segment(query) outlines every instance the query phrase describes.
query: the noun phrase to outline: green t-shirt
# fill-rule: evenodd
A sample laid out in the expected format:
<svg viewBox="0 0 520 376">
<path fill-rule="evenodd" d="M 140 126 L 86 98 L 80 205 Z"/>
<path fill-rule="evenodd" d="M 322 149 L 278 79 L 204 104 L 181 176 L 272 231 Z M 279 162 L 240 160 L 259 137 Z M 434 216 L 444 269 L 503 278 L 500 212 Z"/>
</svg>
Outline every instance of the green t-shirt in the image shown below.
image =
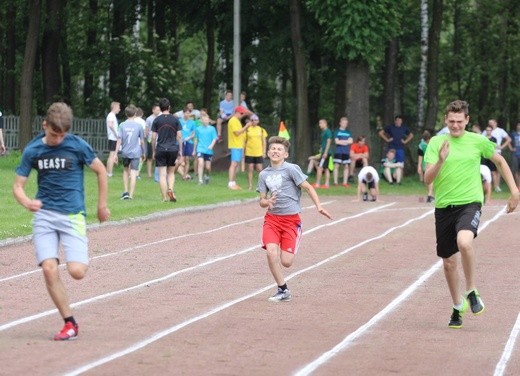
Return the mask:
<svg viewBox="0 0 520 376">
<path fill-rule="evenodd" d="M 483 203 L 483 192 L 480 174 L 480 157 L 491 158 L 495 152 L 495 144 L 482 135 L 466 131 L 462 137 L 452 137 L 448 134 L 433 137 L 430 141 L 426 150 L 425 158 L 426 164 L 436 164 L 439 158 L 439 151 L 445 139 L 449 141 L 449 154 L 434 181 L 435 203 L 435 208 L 444 208 L 450 205 L 462 205 L 475 202 Z"/>
<path fill-rule="evenodd" d="M 332 131 L 328 128 L 324 129 L 326 130 L 322 130 L 321 137 L 321 148 L 320 153 L 324 152 L 327 145 L 327 141 L 330 139 L 331 141 L 328 152 L 328 156 L 332 155 L 332 150 L 333 146 L 332 141 L 333 136 Z"/>
</svg>

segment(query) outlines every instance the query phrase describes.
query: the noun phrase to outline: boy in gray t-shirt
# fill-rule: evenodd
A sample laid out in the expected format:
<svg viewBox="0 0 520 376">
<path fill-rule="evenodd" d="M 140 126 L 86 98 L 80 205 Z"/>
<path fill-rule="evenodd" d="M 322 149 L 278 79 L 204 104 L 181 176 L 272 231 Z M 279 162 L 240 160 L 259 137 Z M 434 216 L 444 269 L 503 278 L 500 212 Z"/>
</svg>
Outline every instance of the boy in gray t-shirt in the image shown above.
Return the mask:
<svg viewBox="0 0 520 376">
<path fill-rule="evenodd" d="M 121 152 L 123 159 L 123 177 L 124 191 L 121 197 L 122 200 L 132 199 L 134 194 L 136 181 L 141 160 L 144 161 L 146 155 L 144 131 L 142 125 L 135 121 L 137 109 L 134 105 L 130 105 L 125 108 L 125 114 L 128 119 L 119 125 L 118 136 L 116 146 L 116 154 L 114 158 L 116 164 L 118 161 L 117 153 L 121 147 Z M 130 181 L 130 190 L 129 188 Z"/>
<path fill-rule="evenodd" d="M 259 203 L 262 208 L 267 208 L 263 227 L 262 246 L 267 252 L 268 265 L 278 286 L 277 293 L 268 299 L 274 302 L 291 300 L 291 293 L 285 281 L 281 265 L 287 268 L 291 266 L 298 249 L 302 231 L 300 216 L 301 208 L 300 202 L 301 188 L 305 189 L 314 203 L 319 213 L 332 220 L 331 215 L 322 207 L 315 189 L 308 183 L 307 178 L 298 165 L 285 162 L 290 146 L 289 141 L 282 137 L 274 136 L 269 139 L 267 155 L 270 159 L 270 166 L 260 172 L 257 189 L 260 194 L 260 199 Z"/>
</svg>

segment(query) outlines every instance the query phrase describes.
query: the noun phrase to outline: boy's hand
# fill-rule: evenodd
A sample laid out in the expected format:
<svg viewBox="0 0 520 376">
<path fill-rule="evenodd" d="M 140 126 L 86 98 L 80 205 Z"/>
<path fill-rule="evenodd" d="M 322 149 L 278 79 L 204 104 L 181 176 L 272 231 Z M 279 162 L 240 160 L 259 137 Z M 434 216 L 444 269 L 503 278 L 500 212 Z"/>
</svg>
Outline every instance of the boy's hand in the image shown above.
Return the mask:
<svg viewBox="0 0 520 376">
<path fill-rule="evenodd" d="M 42 203 L 40 200 L 36 199 L 32 199 L 27 203 L 26 208 L 32 212 L 35 212 L 41 209 L 42 207 Z"/>
<path fill-rule="evenodd" d="M 319 213 L 325 216 L 330 219 L 332 219 L 332 217 L 328 212 L 327 210 L 320 206 L 319 208 L 318 206 L 318 209 Z"/>
<path fill-rule="evenodd" d="M 104 222 L 109 220 L 110 216 L 110 210 L 106 207 L 98 207 L 97 214 L 99 222 Z"/>
</svg>

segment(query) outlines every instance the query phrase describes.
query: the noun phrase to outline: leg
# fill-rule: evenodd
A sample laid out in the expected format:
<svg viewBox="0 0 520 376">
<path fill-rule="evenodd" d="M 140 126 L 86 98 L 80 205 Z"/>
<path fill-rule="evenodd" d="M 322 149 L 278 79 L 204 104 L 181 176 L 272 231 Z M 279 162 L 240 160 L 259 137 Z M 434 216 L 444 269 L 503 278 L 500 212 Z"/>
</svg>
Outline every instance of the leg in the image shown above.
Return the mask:
<svg viewBox="0 0 520 376">
<path fill-rule="evenodd" d="M 401 167 L 397 167 L 395 170 L 395 179 L 398 185 L 399 184 L 401 183 L 402 175 L 402 169 Z"/>
<path fill-rule="evenodd" d="M 198 164 L 197 162 L 198 172 L 198 177 L 199 183 L 202 182 L 203 182 L 204 162 L 203 158 L 197 158 Z"/>
<path fill-rule="evenodd" d="M 457 265 L 459 257 L 459 253 L 457 253 L 448 258 L 443 258 L 443 264 L 445 277 L 452 299 L 454 305 L 458 305 L 462 304 L 462 296 L 460 292 L 458 267 Z"/>
<path fill-rule="evenodd" d="M 317 168 L 316 181 L 316 185 L 319 186 L 320 184 L 321 179 L 323 171 L 323 168 L 319 166 Z"/>
<path fill-rule="evenodd" d="M 279 245 L 272 243 L 266 245 L 266 251 L 269 268 L 278 286 L 281 286 L 285 284 L 285 280 L 283 274 L 281 266 L 280 253 Z"/>
<path fill-rule="evenodd" d="M 123 172 L 123 176 L 124 192 L 128 192 L 128 188 L 129 174 L 130 167 L 124 167 Z"/>
<path fill-rule="evenodd" d="M 162 167 L 158 167 L 159 173 L 159 182 L 160 190 L 162 197 L 163 201 L 168 201 L 169 199 L 167 193 L 168 188 L 167 177 L 167 167 L 165 166 L 160 166 Z"/>
<path fill-rule="evenodd" d="M 465 277 L 467 291 L 471 290 L 475 288 L 474 278 L 476 267 L 475 252 L 472 245 L 474 237 L 474 235 L 471 231 L 467 230 L 460 230 L 457 235 L 457 244 L 459 248 L 461 256 L 462 261 L 462 265 Z"/>
<path fill-rule="evenodd" d="M 252 190 L 253 175 L 254 165 L 253 163 L 248 163 L 247 169 L 248 183 L 248 189 L 251 190 Z"/>
<path fill-rule="evenodd" d="M 333 183 L 334 185 L 338 185 L 338 180 L 340 164 L 338 163 L 334 163 L 333 178 Z"/>
<path fill-rule="evenodd" d="M 349 172 L 349 164 L 344 164 L 343 175 L 343 185 L 344 185 L 348 184 Z"/>
<path fill-rule="evenodd" d="M 138 170 L 134 170 L 130 169 L 130 184 L 129 197 L 133 198 L 135 190 L 136 180 L 138 174 Z"/>
<path fill-rule="evenodd" d="M 392 175 L 391 170 L 389 167 L 385 167 L 384 170 L 384 176 L 389 183 L 391 184 L 393 183 L 393 179 Z"/>
<path fill-rule="evenodd" d="M 110 151 L 109 154 L 107 161 L 107 174 L 109 177 L 112 176 L 113 173 L 114 159 L 116 152 L 117 151 Z"/>
<path fill-rule="evenodd" d="M 47 290 L 50 296 L 63 319 L 64 318 L 72 316 L 72 312 L 65 289 L 65 287 L 62 282 L 59 275 L 58 262 L 56 259 L 47 259 L 42 262 L 41 266 L 43 272 Z"/>
<path fill-rule="evenodd" d="M 217 133 L 219 140 L 219 142 L 221 142 L 222 126 L 222 120 L 219 116 L 217 119 L 216 125 Z"/>
</svg>

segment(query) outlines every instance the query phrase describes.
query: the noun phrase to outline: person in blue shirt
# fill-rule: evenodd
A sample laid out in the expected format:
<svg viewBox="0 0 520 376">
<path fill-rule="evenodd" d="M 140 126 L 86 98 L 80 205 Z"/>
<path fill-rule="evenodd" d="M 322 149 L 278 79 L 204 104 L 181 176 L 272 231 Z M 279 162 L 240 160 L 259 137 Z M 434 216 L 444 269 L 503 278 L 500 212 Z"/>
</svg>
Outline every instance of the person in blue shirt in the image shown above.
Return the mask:
<svg viewBox="0 0 520 376">
<path fill-rule="evenodd" d="M 412 140 L 414 136 L 411 132 L 407 126 L 403 125 L 403 119 L 401 115 L 397 115 L 394 120 L 394 124 L 388 125 L 383 129 L 379 131 L 379 135 L 384 141 L 388 143 L 386 151 L 390 149 L 395 149 L 396 153 L 395 158 L 397 163 L 403 163 L 403 168 L 404 170 L 405 154 L 405 146 Z"/>
<path fill-rule="evenodd" d="M 185 180 L 191 180 L 191 176 L 189 175 L 190 167 L 190 158 L 192 158 L 194 154 L 194 146 L 193 141 L 195 134 L 196 124 L 194 120 L 190 118 L 191 114 L 191 110 L 186 106 L 183 110 L 183 116 L 179 120 L 182 127 L 182 158 L 181 162 L 185 163 L 179 169 L 184 181 Z"/>
<path fill-rule="evenodd" d="M 61 331 L 53 337 L 55 341 L 74 339 L 78 334 L 79 328 L 73 316 L 64 285 L 59 276 L 59 243 L 61 243 L 68 272 L 74 279 L 79 280 L 85 276 L 89 261 L 86 231 L 86 215 L 84 185 L 84 166 L 90 167 L 98 177 L 98 197 L 97 216 L 100 222 L 108 220 L 111 214 L 107 206 L 107 173 L 104 165 L 94 152 L 91 146 L 79 137 L 68 133 L 72 124 L 72 110 L 64 103 L 53 103 L 49 108 L 43 124 L 43 132 L 31 141 L 24 149 L 20 165 L 16 169 L 16 174 L 13 190 L 14 197 L 22 206 L 34 213 L 33 226 L 33 240 L 37 262 L 42 269 L 47 290 L 65 323 Z M 26 182 L 32 169 L 37 171 L 37 191 L 35 199 L 28 197 L 25 191 Z"/>
<path fill-rule="evenodd" d="M 199 185 L 208 184 L 210 180 L 211 166 L 211 162 L 214 154 L 213 149 L 218 138 L 215 127 L 210 126 L 210 117 L 205 113 L 201 115 L 201 120 L 202 124 L 196 128 L 195 132 L 196 136 L 195 141 L 195 153 L 198 160 L 198 177 Z M 207 173 L 203 175 L 205 169 Z"/>
</svg>

